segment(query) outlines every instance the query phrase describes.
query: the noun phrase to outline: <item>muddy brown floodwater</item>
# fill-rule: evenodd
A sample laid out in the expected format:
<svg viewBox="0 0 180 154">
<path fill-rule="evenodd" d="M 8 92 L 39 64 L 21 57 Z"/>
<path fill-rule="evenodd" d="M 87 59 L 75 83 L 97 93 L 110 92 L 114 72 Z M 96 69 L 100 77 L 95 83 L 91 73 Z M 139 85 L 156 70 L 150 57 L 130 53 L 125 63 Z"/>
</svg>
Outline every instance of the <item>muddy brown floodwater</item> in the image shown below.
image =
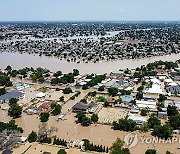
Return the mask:
<svg viewBox="0 0 180 154">
<path fill-rule="evenodd" d="M 57 58 L 53 57 L 40 56 L 31 54 L 23 53 L 24 54 L 9 52 L 4 52 L 0 53 L 0 68 L 2 69 L 6 68 L 7 65 L 11 65 L 14 69 L 19 69 L 25 67 L 35 67 L 33 68 L 41 67 L 49 69 L 52 71 L 55 71 L 60 70 L 65 73 L 72 71 L 74 68 L 78 69 L 82 73 L 109 73 L 116 70 L 128 68 L 130 69 L 138 67 L 142 65 L 148 64 L 148 63 L 160 60 L 167 61 L 175 61 L 179 59 L 180 59 L 180 52 L 179 54 L 175 54 L 159 56 L 147 58 L 140 59 L 136 59 L 132 60 L 132 59 L 123 60 L 109 61 L 107 62 L 103 61 L 95 63 L 90 62 L 88 63 L 82 63 L 68 62 L 65 60 L 61 60 Z"/>
</svg>

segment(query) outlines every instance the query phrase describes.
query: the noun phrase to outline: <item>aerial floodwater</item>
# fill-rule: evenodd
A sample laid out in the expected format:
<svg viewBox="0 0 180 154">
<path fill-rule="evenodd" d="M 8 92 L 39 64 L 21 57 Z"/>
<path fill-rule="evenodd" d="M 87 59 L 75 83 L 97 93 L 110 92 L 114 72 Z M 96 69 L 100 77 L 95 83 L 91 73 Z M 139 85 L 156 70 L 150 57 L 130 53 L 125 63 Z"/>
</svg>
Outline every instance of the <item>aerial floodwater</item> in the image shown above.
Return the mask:
<svg viewBox="0 0 180 154">
<path fill-rule="evenodd" d="M 176 54 L 152 57 L 148 58 L 134 59 L 117 60 L 111 61 L 102 61 L 94 63 L 92 62 L 86 63 L 80 62 L 82 63 L 70 62 L 69 62 L 65 60 L 61 60 L 55 57 L 49 57 L 32 54 L 22 53 L 24 54 L 9 52 L 4 52 L 0 53 L 0 68 L 2 69 L 6 68 L 7 65 L 11 65 L 14 69 L 19 69 L 25 67 L 33 67 L 35 68 L 40 67 L 50 69 L 50 70 L 56 72 L 54 71 L 60 70 L 65 73 L 72 71 L 75 67 L 77 69 L 82 73 L 109 73 L 113 71 L 116 71 L 120 69 L 125 69 L 127 68 L 132 69 L 138 67 L 142 65 L 145 65 L 152 62 L 161 60 L 164 61 L 175 61 L 179 59 L 180 59 L 180 53 Z"/>
</svg>

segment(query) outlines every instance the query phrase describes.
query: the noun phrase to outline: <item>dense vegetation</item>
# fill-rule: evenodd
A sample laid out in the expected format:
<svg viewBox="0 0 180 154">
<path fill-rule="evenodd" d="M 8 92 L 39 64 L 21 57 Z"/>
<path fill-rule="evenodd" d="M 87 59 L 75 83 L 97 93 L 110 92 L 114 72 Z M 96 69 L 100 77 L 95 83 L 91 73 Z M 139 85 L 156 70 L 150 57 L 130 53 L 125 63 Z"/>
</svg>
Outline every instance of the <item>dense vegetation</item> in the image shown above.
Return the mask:
<svg viewBox="0 0 180 154">
<path fill-rule="evenodd" d="M 54 138 L 53 145 L 61 145 L 66 147 L 67 145 L 67 143 L 64 139 Z"/>
<path fill-rule="evenodd" d="M 9 100 L 9 105 L 10 107 L 8 111 L 8 115 L 14 118 L 17 118 L 21 116 L 22 112 L 22 107 L 17 104 L 18 100 L 15 98 L 13 98 Z"/>
<path fill-rule="evenodd" d="M 136 130 L 136 122 L 133 121 L 133 120 L 125 118 L 126 119 L 119 119 L 119 121 L 118 122 L 114 121 L 113 124 L 113 129 L 116 130 L 128 131 L 132 131 Z"/>
<path fill-rule="evenodd" d="M 19 126 L 15 124 L 15 120 L 12 120 L 7 123 L 1 122 L 0 123 L 0 132 L 4 131 L 5 130 L 16 130 L 22 133 L 23 133 L 23 129 L 21 127 L 17 127 Z"/>
<path fill-rule="evenodd" d="M 104 152 L 108 153 L 109 150 L 108 147 L 103 146 L 105 147 L 101 146 L 103 145 L 95 145 L 92 143 L 90 143 L 90 141 L 86 139 L 82 140 L 84 141 L 84 146 L 86 151 L 91 151 L 100 152 Z"/>
<path fill-rule="evenodd" d="M 10 79 L 7 74 L 0 72 L 0 86 L 4 86 L 8 87 L 12 86 L 12 81 L 11 83 Z"/>
<path fill-rule="evenodd" d="M 72 93 L 72 89 L 69 87 L 65 87 L 67 88 L 63 89 L 63 94 L 68 94 Z"/>
<path fill-rule="evenodd" d="M 123 148 L 124 143 L 123 142 L 120 138 L 117 138 L 117 139 L 112 145 L 110 148 L 110 154 L 130 154 L 130 150 L 127 148 Z"/>
<path fill-rule="evenodd" d="M 52 115 L 55 116 L 61 113 L 61 107 L 62 109 L 61 105 L 60 105 L 56 103 L 52 103 L 51 106 L 52 111 L 51 112 Z"/>
<path fill-rule="evenodd" d="M 6 93 L 6 89 L 4 88 L 0 88 L 0 96 L 5 94 Z"/>
</svg>

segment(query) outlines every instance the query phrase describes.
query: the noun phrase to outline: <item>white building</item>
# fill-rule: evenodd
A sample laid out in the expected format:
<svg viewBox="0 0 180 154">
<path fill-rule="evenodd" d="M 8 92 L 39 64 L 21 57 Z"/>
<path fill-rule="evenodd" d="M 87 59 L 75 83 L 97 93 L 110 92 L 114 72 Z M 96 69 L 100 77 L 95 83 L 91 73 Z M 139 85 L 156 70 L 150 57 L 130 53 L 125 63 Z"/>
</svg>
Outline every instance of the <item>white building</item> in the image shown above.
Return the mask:
<svg viewBox="0 0 180 154">
<path fill-rule="evenodd" d="M 132 114 L 130 114 L 128 118 L 129 119 L 133 120 L 134 121 L 138 124 L 141 125 L 147 122 L 147 118 L 145 117 L 139 116 Z"/>
</svg>

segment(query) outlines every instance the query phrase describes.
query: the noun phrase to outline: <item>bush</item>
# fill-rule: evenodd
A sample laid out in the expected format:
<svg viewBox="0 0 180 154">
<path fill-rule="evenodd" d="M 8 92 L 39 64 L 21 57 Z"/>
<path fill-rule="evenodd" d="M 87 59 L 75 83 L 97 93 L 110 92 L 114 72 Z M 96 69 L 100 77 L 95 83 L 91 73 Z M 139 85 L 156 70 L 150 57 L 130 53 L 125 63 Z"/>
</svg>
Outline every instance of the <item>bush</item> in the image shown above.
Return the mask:
<svg viewBox="0 0 180 154">
<path fill-rule="evenodd" d="M 56 153 L 59 154 L 66 154 L 68 153 L 64 150 L 66 149 L 61 149 Z"/>
<path fill-rule="evenodd" d="M 100 96 L 97 98 L 97 102 L 107 102 L 106 98 L 104 96 Z"/>
<path fill-rule="evenodd" d="M 149 149 L 144 153 L 147 154 L 156 154 L 157 153 L 155 149 Z"/>
<path fill-rule="evenodd" d="M 91 121 L 93 122 L 97 122 L 98 120 L 99 119 L 97 114 L 93 114 L 91 117 Z"/>
</svg>

